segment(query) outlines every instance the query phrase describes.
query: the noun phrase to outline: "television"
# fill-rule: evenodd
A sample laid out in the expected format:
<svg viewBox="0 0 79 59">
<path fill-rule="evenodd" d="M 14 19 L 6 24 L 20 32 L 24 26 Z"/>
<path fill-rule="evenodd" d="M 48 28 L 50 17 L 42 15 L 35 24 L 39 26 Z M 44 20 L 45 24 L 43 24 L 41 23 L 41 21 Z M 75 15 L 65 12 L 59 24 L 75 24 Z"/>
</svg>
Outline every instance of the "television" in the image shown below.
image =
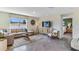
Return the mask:
<svg viewBox="0 0 79 59">
<path fill-rule="evenodd" d="M 43 21 L 42 23 L 42 27 L 51 27 L 51 22 L 49 21 Z"/>
</svg>

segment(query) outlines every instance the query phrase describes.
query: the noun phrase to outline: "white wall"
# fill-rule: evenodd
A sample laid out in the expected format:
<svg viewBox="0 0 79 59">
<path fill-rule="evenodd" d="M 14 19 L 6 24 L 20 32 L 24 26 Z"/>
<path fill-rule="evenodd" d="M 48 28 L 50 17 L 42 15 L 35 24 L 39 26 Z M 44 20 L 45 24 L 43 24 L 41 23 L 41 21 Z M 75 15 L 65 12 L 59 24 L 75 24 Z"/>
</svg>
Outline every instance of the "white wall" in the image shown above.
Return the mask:
<svg viewBox="0 0 79 59">
<path fill-rule="evenodd" d="M 9 21 L 8 23 L 9 18 L 9 14 L 7 13 L 0 12 L 0 29 L 3 28 L 7 28 L 9 25 Z"/>
<path fill-rule="evenodd" d="M 73 22 L 73 38 L 79 38 L 79 11 L 77 11 L 74 13 Z"/>
</svg>

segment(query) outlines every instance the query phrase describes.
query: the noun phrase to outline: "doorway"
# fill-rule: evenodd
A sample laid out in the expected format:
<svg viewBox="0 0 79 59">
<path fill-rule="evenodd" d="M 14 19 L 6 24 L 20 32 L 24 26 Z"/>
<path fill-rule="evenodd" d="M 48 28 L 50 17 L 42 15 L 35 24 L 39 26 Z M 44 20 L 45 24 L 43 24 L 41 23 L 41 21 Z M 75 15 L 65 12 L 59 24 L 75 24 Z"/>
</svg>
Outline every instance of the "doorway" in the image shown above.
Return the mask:
<svg viewBox="0 0 79 59">
<path fill-rule="evenodd" d="M 64 38 L 66 38 L 71 39 L 72 37 L 72 18 L 63 18 L 63 34 Z"/>
</svg>

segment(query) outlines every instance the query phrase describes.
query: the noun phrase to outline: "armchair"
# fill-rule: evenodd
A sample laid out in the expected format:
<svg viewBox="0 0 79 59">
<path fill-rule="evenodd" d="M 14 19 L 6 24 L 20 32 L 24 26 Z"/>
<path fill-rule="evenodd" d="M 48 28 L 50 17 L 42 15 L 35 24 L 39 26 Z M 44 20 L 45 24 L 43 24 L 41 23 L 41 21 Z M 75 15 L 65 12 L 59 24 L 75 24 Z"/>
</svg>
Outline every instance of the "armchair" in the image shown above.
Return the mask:
<svg viewBox="0 0 79 59">
<path fill-rule="evenodd" d="M 55 30 L 54 30 L 50 33 L 48 33 L 49 38 L 50 37 L 59 39 L 59 31 Z"/>
</svg>

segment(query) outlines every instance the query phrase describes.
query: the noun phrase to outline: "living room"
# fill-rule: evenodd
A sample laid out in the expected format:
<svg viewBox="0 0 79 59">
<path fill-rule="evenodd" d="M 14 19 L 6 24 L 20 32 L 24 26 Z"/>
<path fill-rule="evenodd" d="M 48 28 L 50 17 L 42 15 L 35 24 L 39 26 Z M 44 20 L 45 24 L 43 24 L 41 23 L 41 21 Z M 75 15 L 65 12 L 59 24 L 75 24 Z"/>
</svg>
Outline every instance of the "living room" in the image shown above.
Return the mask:
<svg viewBox="0 0 79 59">
<path fill-rule="evenodd" d="M 72 51 L 71 48 L 71 47 L 77 50 L 78 50 L 79 47 L 75 47 L 73 43 L 75 42 L 74 39 L 78 39 L 79 35 L 78 37 L 79 34 L 77 29 L 79 28 L 78 25 L 79 24 L 78 19 L 79 17 L 78 16 L 79 8 L 61 7 L 60 8 L 56 7 L 53 8 L 49 7 L 6 7 L 4 8 L 0 8 L 0 32 L 1 40 L 0 47 L 1 45 L 0 50 L 3 51 Z M 67 36 L 64 35 L 63 24 L 63 19 L 69 19 L 67 18 L 72 18 L 72 29 L 70 27 L 70 25 L 68 25 L 71 30 L 72 30 L 72 32 L 72 33 L 67 35 Z"/>
</svg>

